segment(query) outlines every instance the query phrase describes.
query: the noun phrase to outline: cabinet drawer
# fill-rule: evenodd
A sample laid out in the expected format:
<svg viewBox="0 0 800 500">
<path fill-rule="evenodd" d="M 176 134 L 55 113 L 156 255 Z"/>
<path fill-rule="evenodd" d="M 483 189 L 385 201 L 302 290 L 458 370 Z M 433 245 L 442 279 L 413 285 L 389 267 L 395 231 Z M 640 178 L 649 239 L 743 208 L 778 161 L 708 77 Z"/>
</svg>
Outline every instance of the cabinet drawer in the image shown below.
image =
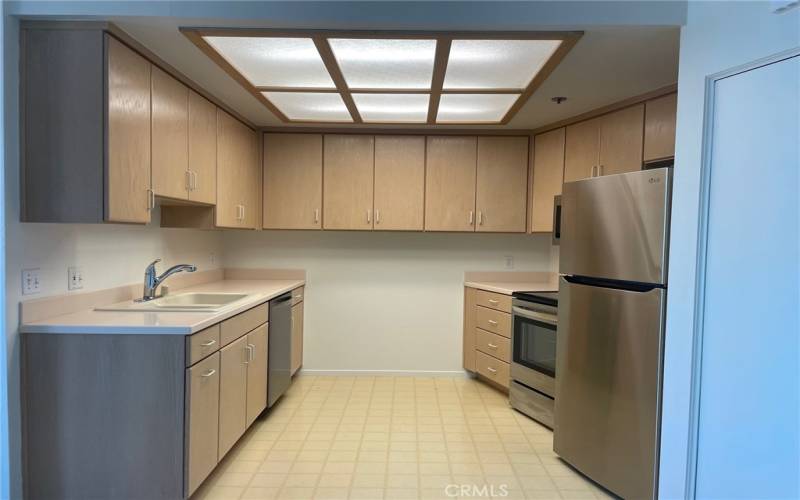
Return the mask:
<svg viewBox="0 0 800 500">
<path fill-rule="evenodd" d="M 478 351 L 476 354 L 476 369 L 479 374 L 492 381 L 508 389 L 510 376 L 509 373 L 509 364 Z"/>
<path fill-rule="evenodd" d="M 476 328 L 476 349 L 484 353 L 499 359 L 510 364 L 511 350 L 511 344 L 510 339 L 478 328 Z"/>
<path fill-rule="evenodd" d="M 505 337 L 510 338 L 511 334 L 511 314 L 480 306 L 476 306 L 476 326 L 482 329 Z"/>
<path fill-rule="evenodd" d="M 186 365 L 187 367 L 192 365 L 220 349 L 220 325 L 218 324 L 186 337 Z"/>
<path fill-rule="evenodd" d="M 511 296 L 490 292 L 483 290 L 477 290 L 477 304 L 486 307 L 504 312 L 511 313 L 512 304 L 511 301 Z"/>
<path fill-rule="evenodd" d="M 304 299 L 304 287 L 302 286 L 292 291 L 292 304 L 293 306 L 303 301 Z"/>
<path fill-rule="evenodd" d="M 248 310 L 226 320 L 221 323 L 221 333 L 220 331 L 221 346 L 224 346 L 249 332 L 268 321 L 268 314 L 269 310 L 268 303 L 265 303 Z"/>
</svg>

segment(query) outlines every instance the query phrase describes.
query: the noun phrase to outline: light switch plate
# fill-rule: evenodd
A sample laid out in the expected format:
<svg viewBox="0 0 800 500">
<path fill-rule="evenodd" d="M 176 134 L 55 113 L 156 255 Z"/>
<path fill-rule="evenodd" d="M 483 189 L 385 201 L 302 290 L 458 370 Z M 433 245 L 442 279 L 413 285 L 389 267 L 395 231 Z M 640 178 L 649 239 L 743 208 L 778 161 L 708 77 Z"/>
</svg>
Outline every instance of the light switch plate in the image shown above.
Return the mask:
<svg viewBox="0 0 800 500">
<path fill-rule="evenodd" d="M 38 294 L 41 289 L 41 284 L 40 269 L 36 268 L 34 269 L 26 269 L 22 270 L 22 294 L 27 295 Z"/>
<path fill-rule="evenodd" d="M 68 290 L 77 290 L 83 288 L 83 271 L 82 267 L 73 266 L 68 268 Z"/>
</svg>

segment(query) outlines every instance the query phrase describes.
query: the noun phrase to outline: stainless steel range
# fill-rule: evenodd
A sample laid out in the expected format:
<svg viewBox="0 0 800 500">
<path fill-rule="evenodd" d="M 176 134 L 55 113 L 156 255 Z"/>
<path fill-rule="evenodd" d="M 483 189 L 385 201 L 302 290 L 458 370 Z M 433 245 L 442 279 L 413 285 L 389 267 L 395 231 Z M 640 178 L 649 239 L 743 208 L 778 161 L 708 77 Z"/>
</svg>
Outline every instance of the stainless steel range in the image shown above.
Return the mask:
<svg viewBox="0 0 800 500">
<path fill-rule="evenodd" d="M 558 292 L 515 292 L 512 298 L 512 345 L 511 380 L 509 396 L 511 406 L 549 427 L 553 428 L 553 414 L 555 390 L 556 346 Z"/>
</svg>

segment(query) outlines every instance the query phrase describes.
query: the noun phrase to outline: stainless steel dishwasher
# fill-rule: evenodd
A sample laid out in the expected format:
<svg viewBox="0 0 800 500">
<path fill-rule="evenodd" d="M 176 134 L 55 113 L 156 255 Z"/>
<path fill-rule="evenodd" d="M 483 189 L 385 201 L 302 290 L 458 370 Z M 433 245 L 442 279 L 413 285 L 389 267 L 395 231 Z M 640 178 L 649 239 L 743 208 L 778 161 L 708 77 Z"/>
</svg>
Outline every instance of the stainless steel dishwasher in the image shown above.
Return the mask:
<svg viewBox="0 0 800 500">
<path fill-rule="evenodd" d="M 271 407 L 288 388 L 291 384 L 291 329 L 292 293 L 287 293 L 269 301 L 269 327 L 268 350 L 268 377 L 267 406 Z"/>
</svg>

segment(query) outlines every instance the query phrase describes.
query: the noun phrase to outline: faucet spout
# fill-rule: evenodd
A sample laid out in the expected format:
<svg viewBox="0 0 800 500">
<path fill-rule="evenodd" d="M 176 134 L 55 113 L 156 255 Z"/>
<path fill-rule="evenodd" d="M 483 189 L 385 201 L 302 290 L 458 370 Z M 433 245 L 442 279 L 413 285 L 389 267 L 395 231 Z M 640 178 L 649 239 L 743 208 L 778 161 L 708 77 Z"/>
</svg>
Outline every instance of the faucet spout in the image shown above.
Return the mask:
<svg viewBox="0 0 800 500">
<path fill-rule="evenodd" d="M 173 266 L 157 277 L 156 272 L 155 265 L 161 261 L 161 259 L 157 259 L 148 265 L 145 271 L 144 277 L 143 296 L 141 301 L 148 301 L 157 298 L 156 292 L 158 287 L 171 275 L 181 272 L 194 272 L 198 269 L 195 265 L 187 264 L 180 264 Z"/>
</svg>

